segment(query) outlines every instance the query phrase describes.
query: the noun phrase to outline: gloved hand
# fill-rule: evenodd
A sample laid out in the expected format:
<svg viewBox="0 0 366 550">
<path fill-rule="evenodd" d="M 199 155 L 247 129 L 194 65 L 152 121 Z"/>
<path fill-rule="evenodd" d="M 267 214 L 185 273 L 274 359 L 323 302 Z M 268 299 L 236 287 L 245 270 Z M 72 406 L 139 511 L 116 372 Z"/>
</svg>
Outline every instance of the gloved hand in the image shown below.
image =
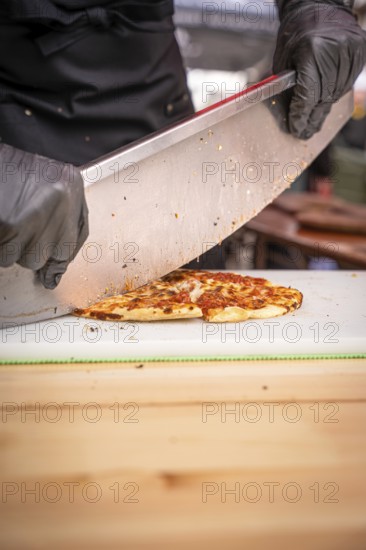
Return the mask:
<svg viewBox="0 0 366 550">
<path fill-rule="evenodd" d="M 16 262 L 22 266 L 38 272 L 41 281 L 45 288 L 52 289 L 56 287 L 62 276 L 88 236 L 88 212 L 85 200 L 83 182 L 78 169 L 73 166 L 19 150 L 4 144 L 0 146 L 0 266 L 7 267 Z"/>
<path fill-rule="evenodd" d="M 273 65 L 274 74 L 290 68 L 297 71 L 297 83 L 293 91 L 289 115 L 289 128 L 291 133 L 298 138 L 307 139 L 320 129 L 334 102 L 350 89 L 366 62 L 366 35 L 356 21 L 349 6 L 351 2 L 339 0 L 278 0 L 280 23 Z"/>
</svg>

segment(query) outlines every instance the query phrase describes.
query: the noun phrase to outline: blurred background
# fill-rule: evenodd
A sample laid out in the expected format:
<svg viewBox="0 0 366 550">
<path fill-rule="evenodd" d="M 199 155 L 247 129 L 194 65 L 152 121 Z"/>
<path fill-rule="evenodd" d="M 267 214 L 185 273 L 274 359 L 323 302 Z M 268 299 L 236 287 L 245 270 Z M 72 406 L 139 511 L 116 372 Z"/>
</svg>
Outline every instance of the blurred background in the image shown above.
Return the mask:
<svg viewBox="0 0 366 550">
<path fill-rule="evenodd" d="M 366 68 L 355 83 L 355 107 L 352 117 L 333 141 L 302 175 L 272 204 L 221 245 L 219 268 L 236 269 L 266 268 L 277 269 L 366 269 Z M 221 100 L 270 75 L 278 25 L 276 3 L 270 0 L 211 2 L 199 0 L 175 0 L 175 20 L 177 37 L 187 70 L 188 81 L 196 111 Z M 366 29 L 366 0 L 355 0 L 355 11 L 362 27 Z"/>
</svg>

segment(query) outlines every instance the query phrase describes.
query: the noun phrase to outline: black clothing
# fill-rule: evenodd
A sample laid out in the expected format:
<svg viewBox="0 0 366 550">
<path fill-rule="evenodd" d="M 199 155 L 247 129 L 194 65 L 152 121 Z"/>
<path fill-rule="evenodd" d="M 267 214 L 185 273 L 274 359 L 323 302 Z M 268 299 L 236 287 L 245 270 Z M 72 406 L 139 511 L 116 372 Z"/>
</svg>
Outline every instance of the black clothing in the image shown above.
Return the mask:
<svg viewBox="0 0 366 550">
<path fill-rule="evenodd" d="M 34 153 L 80 165 L 161 128 L 193 112 L 180 52 L 174 36 L 174 26 L 172 20 L 173 0 L 154 2 L 131 1 L 43 0 L 2 0 L 0 6 L 0 51 L 8 53 L 0 58 L 0 135 L 3 142 Z"/>
</svg>

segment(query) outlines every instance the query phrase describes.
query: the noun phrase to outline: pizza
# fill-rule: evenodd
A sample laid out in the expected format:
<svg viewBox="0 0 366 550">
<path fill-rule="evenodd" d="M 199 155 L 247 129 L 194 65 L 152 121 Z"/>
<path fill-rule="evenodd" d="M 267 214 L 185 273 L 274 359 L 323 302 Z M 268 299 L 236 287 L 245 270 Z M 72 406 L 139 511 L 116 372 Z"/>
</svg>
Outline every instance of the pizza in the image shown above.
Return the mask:
<svg viewBox="0 0 366 550">
<path fill-rule="evenodd" d="M 215 272 L 181 269 L 132 291 L 120 295 L 109 297 L 85 309 L 76 309 L 73 313 L 78 316 L 101 320 L 118 321 L 157 321 L 175 319 L 201 318 L 210 322 L 237 322 L 252 319 L 263 319 L 283 315 L 300 307 L 302 302 L 302 293 L 294 288 L 275 285 L 266 279 L 225 272 Z"/>
</svg>

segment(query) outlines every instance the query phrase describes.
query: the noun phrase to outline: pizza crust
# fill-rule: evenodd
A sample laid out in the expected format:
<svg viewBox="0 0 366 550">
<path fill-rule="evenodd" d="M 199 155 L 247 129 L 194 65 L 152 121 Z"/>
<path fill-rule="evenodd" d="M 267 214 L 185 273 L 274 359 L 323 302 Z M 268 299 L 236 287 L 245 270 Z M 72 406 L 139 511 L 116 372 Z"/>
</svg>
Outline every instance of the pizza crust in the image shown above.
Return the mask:
<svg viewBox="0 0 366 550">
<path fill-rule="evenodd" d="M 192 305 L 172 306 L 171 311 L 165 311 L 161 308 L 145 308 L 143 307 L 130 310 L 126 307 L 117 307 L 113 309 L 113 312 L 104 311 L 102 308 L 98 309 L 98 305 L 94 307 L 83 309 L 85 310 L 76 310 L 76 315 L 80 311 L 80 316 L 91 318 L 98 320 L 129 321 L 157 321 L 173 319 L 181 319 L 198 318 L 203 316 L 201 309 L 193 304 Z"/>
<path fill-rule="evenodd" d="M 286 314 L 288 310 L 284 307 L 271 304 L 259 309 L 253 310 L 250 313 L 250 318 L 255 319 L 266 319 L 268 318 L 280 316 Z"/>
<path fill-rule="evenodd" d="M 205 317 L 207 321 L 212 322 L 237 322 L 244 321 L 248 320 L 250 316 L 250 312 L 242 308 L 234 306 L 230 306 L 223 309 L 217 308 L 208 310 L 208 311 Z"/>
<path fill-rule="evenodd" d="M 284 315 L 287 311 L 287 309 L 283 307 L 274 305 L 269 305 L 262 308 L 254 310 L 247 310 L 241 307 L 231 306 L 227 307 L 223 310 L 219 309 L 215 309 L 209 310 L 206 319 L 210 322 L 238 322 L 245 321 L 249 319 L 265 319 Z"/>
</svg>

